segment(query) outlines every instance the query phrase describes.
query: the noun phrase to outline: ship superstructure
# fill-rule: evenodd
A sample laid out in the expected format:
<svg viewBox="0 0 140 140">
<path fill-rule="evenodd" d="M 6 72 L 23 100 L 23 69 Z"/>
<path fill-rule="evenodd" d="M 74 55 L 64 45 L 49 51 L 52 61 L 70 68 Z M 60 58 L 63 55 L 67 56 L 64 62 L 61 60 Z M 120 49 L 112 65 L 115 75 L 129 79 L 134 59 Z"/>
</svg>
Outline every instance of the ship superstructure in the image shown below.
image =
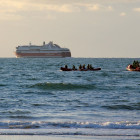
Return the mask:
<svg viewBox="0 0 140 140">
<path fill-rule="evenodd" d="M 62 48 L 58 45 L 57 44 L 53 44 L 53 42 L 50 42 L 47 44 L 46 45 L 44 41 L 42 46 L 32 45 L 31 46 L 31 42 L 29 45 L 21 46 L 16 47 L 16 53 L 15 51 L 16 57 L 20 58 L 21 57 L 42 57 L 55 58 L 70 57 L 71 57 L 71 53 L 69 49 L 67 48 Z"/>
</svg>

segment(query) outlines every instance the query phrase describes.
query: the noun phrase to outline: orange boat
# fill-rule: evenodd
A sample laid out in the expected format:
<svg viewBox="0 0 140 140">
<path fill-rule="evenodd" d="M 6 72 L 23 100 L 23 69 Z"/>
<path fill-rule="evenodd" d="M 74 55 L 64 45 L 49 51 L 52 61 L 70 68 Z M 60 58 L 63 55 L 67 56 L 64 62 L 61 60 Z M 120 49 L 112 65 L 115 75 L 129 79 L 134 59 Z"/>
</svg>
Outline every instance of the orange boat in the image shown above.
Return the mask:
<svg viewBox="0 0 140 140">
<path fill-rule="evenodd" d="M 133 66 L 132 65 L 128 65 L 126 69 L 129 71 L 139 71 L 140 73 L 140 67 L 133 68 Z"/>
</svg>

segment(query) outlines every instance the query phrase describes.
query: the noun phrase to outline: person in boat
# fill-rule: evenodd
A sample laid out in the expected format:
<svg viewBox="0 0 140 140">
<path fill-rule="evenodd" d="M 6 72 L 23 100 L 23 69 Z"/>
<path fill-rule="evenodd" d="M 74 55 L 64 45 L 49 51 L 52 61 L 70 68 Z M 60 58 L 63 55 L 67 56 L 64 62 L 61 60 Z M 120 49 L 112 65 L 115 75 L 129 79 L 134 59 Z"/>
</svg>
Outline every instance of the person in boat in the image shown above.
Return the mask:
<svg viewBox="0 0 140 140">
<path fill-rule="evenodd" d="M 90 70 L 93 70 L 92 64 L 90 64 L 89 67 Z"/>
<path fill-rule="evenodd" d="M 68 67 L 69 66 L 65 65 L 65 69 L 68 69 Z"/>
<path fill-rule="evenodd" d="M 140 67 L 139 62 L 134 60 L 133 65 L 132 65 L 135 70 L 137 67 Z"/>
<path fill-rule="evenodd" d="M 72 70 L 76 70 L 75 66 L 74 64 Z"/>
<path fill-rule="evenodd" d="M 90 69 L 90 65 L 88 63 L 87 67 L 88 71 Z"/>
<path fill-rule="evenodd" d="M 81 63 L 79 66 L 79 70 L 83 69 L 82 68 Z"/>
<path fill-rule="evenodd" d="M 85 69 L 85 63 L 82 68 L 83 69 Z"/>
</svg>

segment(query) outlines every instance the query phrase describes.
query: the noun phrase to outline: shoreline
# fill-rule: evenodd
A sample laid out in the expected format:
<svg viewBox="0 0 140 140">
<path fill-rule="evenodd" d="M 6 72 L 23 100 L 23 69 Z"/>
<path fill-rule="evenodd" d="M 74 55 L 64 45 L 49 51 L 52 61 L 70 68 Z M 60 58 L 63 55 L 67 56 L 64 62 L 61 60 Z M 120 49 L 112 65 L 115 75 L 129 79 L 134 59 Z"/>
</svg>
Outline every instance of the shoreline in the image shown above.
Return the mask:
<svg viewBox="0 0 140 140">
<path fill-rule="evenodd" d="M 121 139 L 125 140 L 129 140 L 130 138 L 130 140 L 134 139 L 132 140 L 136 140 L 140 139 L 140 137 L 138 136 L 75 136 L 63 135 L 65 136 L 61 135 L 61 136 L 56 135 L 52 136 L 40 135 L 0 135 L 0 140 L 4 140 L 2 139 L 7 140 L 11 139 L 14 140 L 20 140 L 18 139 L 23 140 L 92 140 L 90 139 L 95 140 L 123 140 Z"/>
</svg>

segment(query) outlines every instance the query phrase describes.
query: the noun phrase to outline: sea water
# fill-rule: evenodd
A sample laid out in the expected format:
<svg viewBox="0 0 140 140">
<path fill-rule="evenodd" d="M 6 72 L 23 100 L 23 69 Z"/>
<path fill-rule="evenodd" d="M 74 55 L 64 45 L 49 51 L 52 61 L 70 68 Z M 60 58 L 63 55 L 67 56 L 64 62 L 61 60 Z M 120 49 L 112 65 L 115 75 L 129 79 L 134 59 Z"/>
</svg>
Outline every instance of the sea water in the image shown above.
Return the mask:
<svg viewBox="0 0 140 140">
<path fill-rule="evenodd" d="M 0 135 L 62 135 L 95 136 L 133 136 L 140 137 L 140 72 L 131 72 L 126 70 L 127 65 L 133 63 L 133 59 L 140 61 L 140 59 L 120 58 L 62 58 L 58 59 L 54 58 L 1 58 L 0 61 Z M 67 64 L 69 68 L 74 64 L 77 68 L 80 64 L 84 65 L 92 64 L 93 67 L 101 67 L 101 71 L 61 71 L 59 68 Z"/>
</svg>

